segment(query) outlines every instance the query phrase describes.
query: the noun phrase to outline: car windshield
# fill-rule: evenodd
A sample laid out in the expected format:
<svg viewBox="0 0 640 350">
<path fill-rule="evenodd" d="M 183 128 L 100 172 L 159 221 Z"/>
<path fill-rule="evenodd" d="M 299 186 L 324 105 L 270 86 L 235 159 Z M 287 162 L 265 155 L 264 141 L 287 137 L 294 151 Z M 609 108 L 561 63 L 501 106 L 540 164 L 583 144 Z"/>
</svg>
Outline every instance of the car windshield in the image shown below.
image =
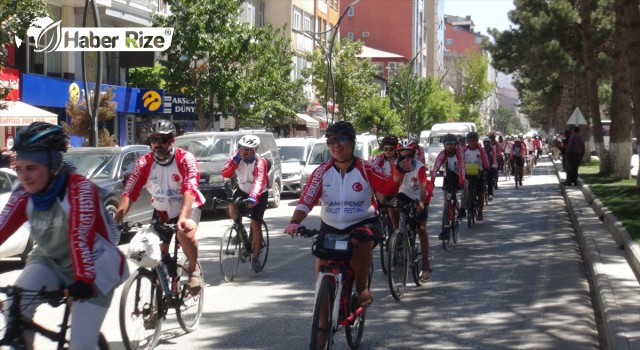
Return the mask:
<svg viewBox="0 0 640 350">
<path fill-rule="evenodd" d="M 303 146 L 280 146 L 279 151 L 283 162 L 290 162 L 294 163 L 303 160 L 305 147 Z"/>
<path fill-rule="evenodd" d="M 76 172 L 86 177 L 91 179 L 110 178 L 115 168 L 116 158 L 114 154 L 102 154 L 80 153 L 68 153 L 63 157 L 77 167 L 77 171 Z"/>
<path fill-rule="evenodd" d="M 195 156 L 197 161 L 218 161 L 227 160 L 230 156 L 232 142 L 232 138 L 216 138 L 196 139 L 188 138 L 190 139 L 176 140 L 175 146 L 186 150 Z"/>
</svg>

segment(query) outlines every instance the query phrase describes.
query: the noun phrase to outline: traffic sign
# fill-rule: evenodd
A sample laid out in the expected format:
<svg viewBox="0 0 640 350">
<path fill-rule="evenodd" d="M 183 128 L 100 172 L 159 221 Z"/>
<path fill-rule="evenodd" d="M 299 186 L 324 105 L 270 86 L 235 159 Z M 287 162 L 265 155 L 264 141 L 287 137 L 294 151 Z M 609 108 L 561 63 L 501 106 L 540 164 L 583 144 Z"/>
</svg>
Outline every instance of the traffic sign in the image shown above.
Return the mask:
<svg viewBox="0 0 640 350">
<path fill-rule="evenodd" d="M 587 123 L 584 117 L 579 108 L 580 107 L 576 107 L 571 116 L 567 122 L 567 125 L 587 125 Z"/>
</svg>

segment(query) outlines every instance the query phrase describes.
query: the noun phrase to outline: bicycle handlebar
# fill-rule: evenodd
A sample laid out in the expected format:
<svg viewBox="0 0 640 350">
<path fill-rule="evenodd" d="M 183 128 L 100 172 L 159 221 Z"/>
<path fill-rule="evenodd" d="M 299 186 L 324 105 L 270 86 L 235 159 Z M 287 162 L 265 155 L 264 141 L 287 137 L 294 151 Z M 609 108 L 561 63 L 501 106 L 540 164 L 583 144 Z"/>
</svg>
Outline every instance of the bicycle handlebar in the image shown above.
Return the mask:
<svg viewBox="0 0 640 350">
<path fill-rule="evenodd" d="M 320 230 L 314 229 L 309 229 L 304 226 L 300 226 L 298 229 L 298 231 L 301 237 L 309 238 L 315 236 L 319 235 L 321 232 Z"/>
<path fill-rule="evenodd" d="M 50 305 L 55 306 L 63 304 L 67 298 L 64 292 L 64 289 L 49 291 L 45 290 L 45 286 L 40 290 L 31 290 L 25 289 L 21 287 L 13 285 L 10 285 L 5 287 L 0 287 L 0 293 L 5 294 L 8 296 L 18 296 L 21 298 L 29 297 L 27 298 L 39 298 L 47 301 Z"/>
</svg>

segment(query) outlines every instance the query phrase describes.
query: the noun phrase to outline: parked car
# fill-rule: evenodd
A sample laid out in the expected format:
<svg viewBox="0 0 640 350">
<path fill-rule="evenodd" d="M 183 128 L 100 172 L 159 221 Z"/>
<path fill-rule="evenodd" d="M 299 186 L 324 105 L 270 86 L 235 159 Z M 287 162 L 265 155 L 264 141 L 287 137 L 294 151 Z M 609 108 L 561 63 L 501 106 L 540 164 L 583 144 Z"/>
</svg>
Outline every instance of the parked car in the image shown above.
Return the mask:
<svg viewBox="0 0 640 350">
<path fill-rule="evenodd" d="M 10 237 L 0 246 L 0 259 L 17 256 L 24 262 L 33 247 L 33 241 L 30 237 L 30 227 L 29 223 L 25 223 Z M 4 208 L 11 194 L 14 185 L 18 182 L 17 175 L 14 170 L 7 168 L 0 168 L 0 211 Z"/>
<path fill-rule="evenodd" d="M 200 174 L 199 189 L 205 197 L 206 201 L 202 209 L 214 210 L 213 198 L 229 198 L 235 180 L 222 178 L 221 171 L 224 165 L 237 151 L 238 140 L 244 135 L 251 134 L 260 137 L 260 145 L 257 153 L 272 163 L 268 174 L 269 184 L 269 208 L 277 208 L 280 203 L 280 194 L 282 187 L 282 164 L 273 134 L 264 130 L 241 130 L 225 132 L 195 132 L 176 137 L 175 146 L 185 149 L 194 155 L 198 163 Z M 216 208 L 222 209 L 225 205 L 217 204 Z"/>
<path fill-rule="evenodd" d="M 282 181 L 283 185 L 282 192 L 286 192 L 299 193 L 301 189 L 300 184 L 301 177 L 303 172 L 307 157 L 311 150 L 316 140 L 315 138 L 278 138 L 276 142 L 282 162 Z"/>
<path fill-rule="evenodd" d="M 304 188 L 305 185 L 312 172 L 322 163 L 331 157 L 329 148 L 326 142 L 326 138 L 324 137 L 317 139 L 309 155 L 302 173 L 301 182 L 301 188 Z M 358 157 L 366 161 L 371 160 L 374 150 L 378 148 L 378 142 L 376 136 L 368 133 L 364 133 L 356 136 L 356 140 L 354 154 Z"/>
<path fill-rule="evenodd" d="M 96 184 L 99 188 L 107 210 L 111 215 L 115 215 L 117 207 L 124 189 L 125 177 L 133 168 L 136 160 L 141 156 L 150 152 L 150 147 L 145 145 L 130 145 L 121 147 L 85 147 L 71 148 L 64 154 L 64 158 L 74 164 L 77 168 L 77 173 L 84 175 Z M 151 197 L 147 190 L 143 188 L 138 199 L 132 205 L 124 221 L 145 223 L 150 221 L 153 209 L 150 203 Z"/>
</svg>

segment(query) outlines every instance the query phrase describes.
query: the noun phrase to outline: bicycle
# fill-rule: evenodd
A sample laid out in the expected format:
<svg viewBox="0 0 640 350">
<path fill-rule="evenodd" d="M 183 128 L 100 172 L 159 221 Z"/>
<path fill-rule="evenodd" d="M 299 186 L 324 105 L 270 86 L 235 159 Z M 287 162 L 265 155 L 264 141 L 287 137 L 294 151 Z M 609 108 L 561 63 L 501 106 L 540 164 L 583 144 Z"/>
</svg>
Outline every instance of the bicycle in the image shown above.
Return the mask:
<svg viewBox="0 0 640 350">
<path fill-rule="evenodd" d="M 188 333 L 195 331 L 199 325 L 203 309 L 204 295 L 203 287 L 196 296 L 192 294 L 187 284 L 190 276 L 187 257 L 182 253 L 178 254 L 180 245 L 177 239 L 174 244 L 173 254 L 166 253 L 162 255 L 162 260 L 158 265 L 152 268 L 140 267 L 132 273 L 123 288 L 120 301 L 119 320 L 122 339 L 125 346 L 128 350 L 149 350 L 155 347 L 160 337 L 162 325 L 170 308 L 175 308 L 177 320 L 181 328 Z M 176 236 L 176 224 L 157 224 L 152 224 L 156 232 L 162 232 Z M 198 268 L 200 272 L 200 281 L 202 286 L 204 280 L 202 267 L 198 261 Z M 138 222 L 134 227 L 142 227 Z"/>
<path fill-rule="evenodd" d="M 243 217 L 250 218 L 249 211 L 246 205 L 248 199 L 228 200 L 214 198 L 214 211 L 217 203 L 235 203 L 237 208 L 235 217 L 232 224 L 226 229 L 222 237 L 219 255 L 221 274 L 225 282 L 232 282 L 237 272 L 240 262 L 245 263 L 251 260 L 253 250 L 252 244 L 253 233 L 251 227 L 248 234 L 242 222 Z M 267 260 L 269 249 L 269 234 L 267 226 L 264 220 L 260 220 L 262 227 L 262 234 L 263 238 L 258 258 L 261 264 L 261 270 L 265 265 Z"/>
<path fill-rule="evenodd" d="M 68 349 L 69 344 L 68 335 L 70 328 L 69 321 L 71 314 L 71 306 L 72 302 L 69 298 L 65 296 L 63 290 L 47 291 L 44 289 L 37 291 L 31 290 L 27 290 L 17 286 L 9 286 L 5 287 L 0 287 L 0 293 L 7 295 L 7 301 L 11 300 L 8 310 L 4 309 L 2 300 L 0 303 L 0 314 L 6 318 L 5 322 L 3 323 L 4 335 L 0 341 L 0 347 L 4 346 L 8 346 L 18 350 L 29 348 L 23 332 L 27 330 L 32 331 L 58 344 L 57 349 Z M 22 316 L 21 311 L 25 306 L 20 304 L 24 300 L 30 300 L 31 303 L 36 302 L 46 302 L 54 307 L 58 307 L 64 304 L 65 308 L 63 318 L 58 331 L 52 330 Z M 100 332 L 98 340 L 97 348 L 103 350 L 108 350 L 109 348 L 106 338 Z"/>
<path fill-rule="evenodd" d="M 391 293 L 396 300 L 400 300 L 404 294 L 406 286 L 408 269 L 411 265 L 413 279 L 417 287 L 422 285 L 420 277 L 422 263 L 422 255 L 417 237 L 417 210 L 416 205 L 418 201 L 414 201 L 404 204 L 397 200 L 393 200 L 391 206 L 400 209 L 399 228 L 393 232 L 389 240 L 388 259 L 388 280 Z"/>
<path fill-rule="evenodd" d="M 515 157 L 517 158 L 513 160 L 513 166 L 515 185 L 515 189 L 517 189 L 519 185 L 522 186 L 522 182 L 523 174 L 521 173 L 523 169 L 524 161 L 521 157 Z"/>
<path fill-rule="evenodd" d="M 380 222 L 380 226 L 382 229 L 383 236 L 379 244 L 380 248 L 380 253 L 381 267 L 384 274 L 388 274 L 387 265 L 385 260 L 387 255 L 388 250 L 389 240 L 393 231 L 392 225 L 389 217 L 388 210 L 388 205 L 380 203 L 378 203 L 379 211 L 378 218 Z"/>
<path fill-rule="evenodd" d="M 446 188 L 446 196 L 445 205 L 443 213 L 443 234 L 441 238 L 444 250 L 448 250 L 451 237 L 453 238 L 454 244 L 457 244 L 459 237 L 459 232 L 461 221 L 461 217 L 459 216 L 460 206 L 456 196 L 457 186 L 450 186 Z"/>
<path fill-rule="evenodd" d="M 476 222 L 476 217 L 479 210 L 479 203 L 478 194 L 475 187 L 479 185 L 477 182 L 480 180 L 476 177 L 475 179 L 469 179 L 468 193 L 467 204 L 467 224 L 470 229 Z"/>
<path fill-rule="evenodd" d="M 351 349 L 359 347 L 362 339 L 366 317 L 366 307 L 359 306 L 357 302 L 358 297 L 354 272 L 346 261 L 325 260 L 320 266 L 316 285 L 316 296 L 312 321 L 310 349 L 331 349 L 334 341 L 334 335 L 344 327 L 348 344 Z M 298 229 L 302 237 L 311 237 L 319 235 L 321 231 L 308 229 L 302 226 Z M 368 279 L 370 286 L 373 269 L 370 267 Z M 352 238 L 349 233 L 347 239 Z"/>
</svg>

